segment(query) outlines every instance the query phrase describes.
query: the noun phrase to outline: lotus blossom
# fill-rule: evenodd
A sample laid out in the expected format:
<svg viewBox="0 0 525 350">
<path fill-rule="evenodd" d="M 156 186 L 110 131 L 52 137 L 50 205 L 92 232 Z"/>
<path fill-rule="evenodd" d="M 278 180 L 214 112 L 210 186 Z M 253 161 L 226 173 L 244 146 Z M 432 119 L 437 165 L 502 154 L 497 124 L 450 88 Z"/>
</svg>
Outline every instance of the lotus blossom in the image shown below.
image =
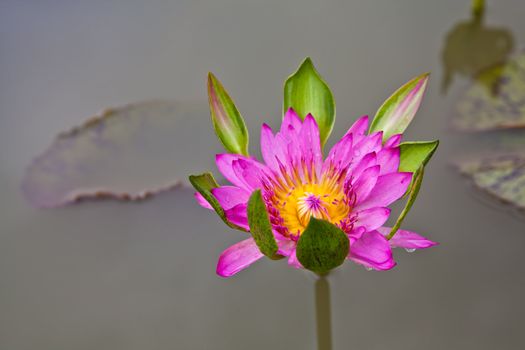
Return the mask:
<svg viewBox="0 0 525 350">
<path fill-rule="evenodd" d="M 296 254 L 297 243 L 312 217 L 330 222 L 343 231 L 348 236 L 350 247 L 347 258 L 369 269 L 388 270 L 396 266 L 391 247 L 401 247 L 409 250 L 427 248 L 438 244 L 413 232 L 400 230 L 388 241 L 389 228 L 383 226 L 389 217 L 391 210 L 388 206 L 403 196 L 411 183 L 412 173 L 399 171 L 401 134 L 392 135 L 383 143 L 383 131 L 367 134 L 370 119 L 366 116 L 359 118 L 323 159 L 319 128 L 313 116 L 309 113 L 302 121 L 291 107 L 285 114 L 279 132 L 275 133 L 264 123 L 261 129 L 261 147 L 263 163 L 250 156 L 226 153 L 216 155 L 216 163 L 219 170 L 231 184 L 214 188 L 210 191 L 223 209 L 227 220 L 241 228 L 250 231 L 247 212 L 248 201 L 253 191 L 260 190 L 278 247 L 277 254 L 288 258 L 288 264 L 296 268 L 302 268 Z M 217 275 L 229 277 L 244 269 L 264 256 L 259 249 L 253 238 L 247 238 L 225 250 L 220 256 L 217 267 Z M 204 207 L 213 209 L 203 196 L 196 192 L 197 201 Z"/>
</svg>

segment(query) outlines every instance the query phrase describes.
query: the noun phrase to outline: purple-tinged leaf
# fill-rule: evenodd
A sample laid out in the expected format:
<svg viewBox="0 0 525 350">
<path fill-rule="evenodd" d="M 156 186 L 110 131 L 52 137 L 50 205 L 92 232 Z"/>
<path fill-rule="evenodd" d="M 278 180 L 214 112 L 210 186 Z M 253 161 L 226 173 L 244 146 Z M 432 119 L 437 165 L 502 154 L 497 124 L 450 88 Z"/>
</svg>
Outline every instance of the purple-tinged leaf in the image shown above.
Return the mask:
<svg viewBox="0 0 525 350">
<path fill-rule="evenodd" d="M 218 144 L 213 138 L 209 138 L 206 126 L 207 119 L 201 117 L 207 113 L 206 102 L 192 104 L 163 101 L 138 103 L 106 110 L 83 124 L 59 135 L 47 150 L 34 159 L 26 171 L 22 183 L 23 195 L 36 207 L 55 207 L 85 199 L 99 199 L 110 198 L 120 200 L 138 200 L 150 197 L 158 192 L 169 190 L 186 181 L 188 172 L 194 172 L 214 166 L 213 159 L 207 150 L 217 148 Z"/>
</svg>

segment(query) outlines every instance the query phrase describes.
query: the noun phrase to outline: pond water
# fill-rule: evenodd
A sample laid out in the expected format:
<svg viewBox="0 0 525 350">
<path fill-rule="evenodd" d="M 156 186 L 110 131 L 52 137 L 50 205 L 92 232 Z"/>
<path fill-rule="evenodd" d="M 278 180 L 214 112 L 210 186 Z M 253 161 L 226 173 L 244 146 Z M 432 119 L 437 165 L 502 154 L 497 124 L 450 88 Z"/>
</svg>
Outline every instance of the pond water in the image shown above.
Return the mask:
<svg viewBox="0 0 525 350">
<path fill-rule="evenodd" d="M 225 227 L 218 218 L 194 203 L 192 190 L 183 185 L 142 202 L 89 201 L 54 209 L 37 209 L 28 202 L 20 189 L 31 159 L 45 151 L 59 132 L 71 129 L 102 108 L 158 98 L 178 100 L 181 106 L 192 106 L 184 129 L 172 124 L 163 129 L 162 143 L 167 149 L 133 154 L 112 177 L 137 186 L 157 186 L 159 181 L 183 179 L 187 173 L 211 169 L 217 174 L 212 155 L 223 151 L 214 137 L 206 106 L 206 73 L 212 70 L 231 92 L 251 131 L 251 150 L 256 153 L 260 123 L 279 126 L 283 80 L 309 55 L 333 90 L 337 104 L 337 122 L 329 144 L 333 144 L 359 115 L 374 113 L 382 101 L 401 84 L 424 71 L 433 72 L 426 98 L 405 139 L 442 141 L 428 169 L 417 203 L 403 225 L 441 243 L 438 247 L 410 254 L 401 250 L 394 252 L 399 265 L 389 272 L 373 272 L 348 262 L 330 276 L 334 349 L 517 349 L 525 347 L 523 336 L 525 305 L 525 218 L 518 210 L 478 191 L 451 165 L 459 157 L 494 151 L 493 133 L 469 134 L 453 130 L 457 104 L 480 71 L 518 55 L 525 44 L 525 3 L 520 0 L 491 1 L 481 23 L 472 22 L 468 1 L 269 1 L 254 3 L 239 1 L 150 1 L 146 3 L 122 1 L 100 2 L 38 1 L 3 1 L 0 7 L 0 194 L 0 349 L 99 349 L 315 349 L 314 275 L 289 268 L 284 262 L 261 261 L 231 279 L 221 279 L 214 274 L 220 252 L 244 236 Z M 512 137 L 522 149 L 525 132 L 515 131 Z"/>
</svg>

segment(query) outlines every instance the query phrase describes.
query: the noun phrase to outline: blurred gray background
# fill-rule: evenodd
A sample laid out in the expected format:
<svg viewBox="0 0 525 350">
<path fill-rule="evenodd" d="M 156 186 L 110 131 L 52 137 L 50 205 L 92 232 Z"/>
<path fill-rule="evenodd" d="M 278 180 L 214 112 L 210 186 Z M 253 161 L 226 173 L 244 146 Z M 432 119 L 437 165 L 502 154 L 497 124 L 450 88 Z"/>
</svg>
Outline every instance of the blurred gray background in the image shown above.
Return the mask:
<svg viewBox="0 0 525 350">
<path fill-rule="evenodd" d="M 248 123 L 255 153 L 260 123 L 280 124 L 283 80 L 309 55 L 333 90 L 337 105 L 337 120 L 331 143 L 341 136 L 359 115 L 374 113 L 383 100 L 401 84 L 424 71 L 432 71 L 428 94 L 405 139 L 441 139 L 441 145 L 426 173 L 423 189 L 404 226 L 441 243 L 438 247 L 410 254 L 396 250 L 397 268 L 388 272 L 370 272 L 349 262 L 331 276 L 334 344 L 335 349 L 524 349 L 525 303 L 525 220 L 509 207 L 480 196 L 450 166 L 451 157 L 461 151 L 462 135 L 451 132 L 449 125 L 457 96 L 469 83 L 468 77 L 457 77 L 445 95 L 441 93 L 442 55 L 447 33 L 458 23 L 470 18 L 469 1 L 281 1 L 6 1 L 0 1 L 0 350 L 254 349 L 315 349 L 314 276 L 288 268 L 284 262 L 261 261 L 228 281 L 215 276 L 215 263 L 221 251 L 244 236 L 223 226 L 218 219 L 194 203 L 191 189 L 181 188 L 140 203 L 88 202 L 52 210 L 35 209 L 20 193 L 21 179 L 32 158 L 44 151 L 60 131 L 69 129 L 105 107 L 158 98 L 206 104 L 206 72 L 213 71 L 229 90 Z M 525 3 L 521 0 L 489 1 L 485 23 L 505 28 L 514 35 L 516 53 L 525 42 Z M 222 152 L 217 141 L 188 140 L 188 146 L 165 150 L 207 160 L 214 173 L 212 154 Z M 214 139 L 206 108 L 197 123 Z M 194 167 L 191 157 L 181 156 L 185 160 L 175 166 L 182 175 Z"/>
</svg>

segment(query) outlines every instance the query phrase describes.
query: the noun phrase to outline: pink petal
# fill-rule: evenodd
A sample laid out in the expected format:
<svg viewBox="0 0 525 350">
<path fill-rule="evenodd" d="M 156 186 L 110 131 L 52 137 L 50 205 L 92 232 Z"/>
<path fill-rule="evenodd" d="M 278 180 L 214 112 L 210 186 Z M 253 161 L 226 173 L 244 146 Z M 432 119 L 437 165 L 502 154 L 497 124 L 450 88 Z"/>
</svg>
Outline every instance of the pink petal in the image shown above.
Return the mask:
<svg viewBox="0 0 525 350">
<path fill-rule="evenodd" d="M 285 114 L 283 118 L 283 121 L 281 125 L 281 132 L 285 132 L 287 131 L 289 126 L 292 126 L 295 130 L 300 131 L 303 123 L 296 113 L 293 109 L 294 108 L 289 108 Z"/>
<path fill-rule="evenodd" d="M 398 147 L 402 139 L 402 134 L 396 134 L 394 135 L 393 135 L 385 142 L 384 147 Z"/>
<path fill-rule="evenodd" d="M 357 220 L 354 224 L 354 227 L 364 227 L 368 231 L 372 231 L 377 229 L 381 227 L 387 220 L 390 214 L 391 209 L 383 207 L 377 207 L 364 210 L 356 213 Z"/>
<path fill-rule="evenodd" d="M 356 240 L 360 239 L 365 232 L 366 232 L 366 228 L 362 226 L 358 226 L 360 227 L 354 227 L 350 233 L 348 233 L 348 236 L 350 240 L 350 245 L 352 245 Z"/>
<path fill-rule="evenodd" d="M 267 124 L 263 124 L 261 128 L 261 151 L 263 159 L 267 166 L 271 169 L 275 171 L 279 171 L 278 164 L 276 160 L 274 151 L 275 143 L 274 136 L 271 128 Z"/>
<path fill-rule="evenodd" d="M 408 249 L 423 249 L 431 247 L 440 244 L 432 241 L 414 232 L 403 230 L 398 230 L 393 237 L 389 242 L 392 247 L 398 247 Z M 385 236 L 389 234 L 392 228 L 386 227 L 382 227 L 377 230 Z"/>
<path fill-rule="evenodd" d="M 288 144 L 290 143 L 289 138 L 284 137 L 280 131 L 274 136 L 270 127 L 265 124 L 263 124 L 261 131 L 261 150 L 263 158 L 269 169 L 273 170 L 274 172 L 279 173 L 280 171 L 279 161 L 283 164 L 287 164 L 289 160 L 288 153 Z"/>
<path fill-rule="evenodd" d="M 355 179 L 359 178 L 362 173 L 365 169 L 369 168 L 375 165 L 377 165 L 377 157 L 375 152 L 371 152 L 362 158 L 352 165 L 350 165 L 349 170 L 348 177 L 353 177 L 351 178 Z"/>
<path fill-rule="evenodd" d="M 358 203 L 355 208 L 356 210 L 360 210 L 373 207 L 386 207 L 404 195 L 411 181 L 412 173 L 404 172 L 392 173 L 384 175 L 378 177 L 376 184 L 366 199 L 361 203 L 358 196 Z"/>
<path fill-rule="evenodd" d="M 299 142 L 301 143 L 301 147 L 303 151 L 303 157 L 308 161 L 312 161 L 315 170 L 319 171 L 323 160 L 321 148 L 320 139 L 319 129 L 317 124 L 314 118 L 310 113 L 305 118 L 299 137 L 300 137 Z"/>
<path fill-rule="evenodd" d="M 277 239 L 278 251 L 277 253 L 283 256 L 289 257 L 295 251 L 296 247 L 296 242 L 287 238 L 281 240 Z"/>
<path fill-rule="evenodd" d="M 230 222 L 247 230 L 249 230 L 248 220 L 247 215 L 247 203 L 243 203 L 235 206 L 227 210 L 225 210 L 225 215 L 229 222 Z"/>
<path fill-rule="evenodd" d="M 293 249 L 289 256 L 288 263 L 291 266 L 298 269 L 303 268 L 302 264 L 301 264 L 297 258 L 296 253 L 296 249 Z"/>
<path fill-rule="evenodd" d="M 363 171 L 359 177 L 352 185 L 353 190 L 356 196 L 358 203 L 364 201 L 370 194 L 376 185 L 380 171 L 380 165 L 375 165 Z"/>
<path fill-rule="evenodd" d="M 229 277 L 234 275 L 247 267 L 264 256 L 257 247 L 253 238 L 250 238 L 239 242 L 228 248 L 220 255 L 216 271 L 219 276 L 224 277 Z"/>
<path fill-rule="evenodd" d="M 261 187 L 264 179 L 268 177 L 269 171 L 262 165 L 252 160 L 239 159 L 233 161 L 232 164 L 233 171 L 240 182 L 240 187 L 247 189 L 250 193 L 254 190 Z"/>
<path fill-rule="evenodd" d="M 398 171 L 400 160 L 400 149 L 397 147 L 393 148 L 384 148 L 377 153 L 377 161 L 381 168 L 380 175 L 396 172 Z"/>
<path fill-rule="evenodd" d="M 378 131 L 364 138 L 360 142 L 355 141 L 354 146 L 354 158 L 359 159 L 371 152 L 379 152 L 382 148 L 382 139 L 383 135 L 382 131 Z"/>
<path fill-rule="evenodd" d="M 195 199 L 197 200 L 198 204 L 205 208 L 209 209 L 213 209 L 211 205 L 208 202 L 200 193 L 196 192 L 194 194 Z"/>
<path fill-rule="evenodd" d="M 244 183 L 239 179 L 233 170 L 232 164 L 234 160 L 243 159 L 248 159 L 248 158 L 240 155 L 234 154 L 216 154 L 216 164 L 218 169 L 225 178 L 230 182 L 235 185 L 240 187 L 244 187 Z"/>
<path fill-rule="evenodd" d="M 365 135 L 369 126 L 369 117 L 365 115 L 358 119 L 349 129 L 345 135 L 352 134 L 354 139 L 354 142 L 359 142 Z"/>
<path fill-rule="evenodd" d="M 353 159 L 353 150 L 352 146 L 353 142 L 353 134 L 349 134 L 345 136 L 333 146 L 325 160 L 323 166 L 323 172 L 327 170 L 331 166 L 336 166 L 340 168 L 346 168 L 350 163 Z"/>
<path fill-rule="evenodd" d="M 353 243 L 350 248 L 349 258 L 353 261 L 364 266 L 378 270 L 388 270 L 394 267 L 396 264 L 393 258 L 391 249 L 388 242 L 383 235 L 376 231 L 366 233 L 359 239 Z"/>
<path fill-rule="evenodd" d="M 251 193 L 243 189 L 238 187 L 232 186 L 221 186 L 211 190 L 211 193 L 215 196 L 222 208 L 226 210 L 231 208 L 239 204 L 247 204 L 250 194 Z"/>
</svg>

